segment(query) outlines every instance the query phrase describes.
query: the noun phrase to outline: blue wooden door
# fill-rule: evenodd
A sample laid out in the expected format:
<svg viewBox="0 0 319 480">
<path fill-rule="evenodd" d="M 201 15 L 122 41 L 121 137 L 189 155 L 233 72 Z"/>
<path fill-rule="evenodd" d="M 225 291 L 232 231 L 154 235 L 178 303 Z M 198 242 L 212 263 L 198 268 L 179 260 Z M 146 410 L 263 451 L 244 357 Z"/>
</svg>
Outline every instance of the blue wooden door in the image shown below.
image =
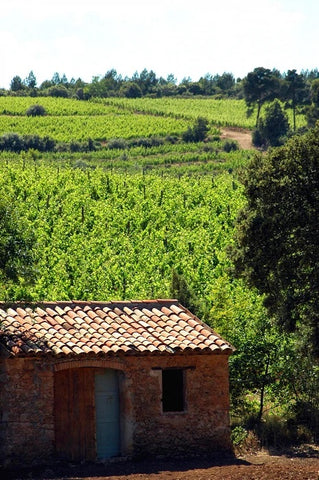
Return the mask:
<svg viewBox="0 0 319 480">
<path fill-rule="evenodd" d="M 95 400 L 96 422 L 96 441 L 97 459 L 106 459 L 120 454 L 120 430 L 119 426 L 120 422 L 119 401 L 118 375 L 116 370 L 107 369 L 95 374 Z"/>
</svg>

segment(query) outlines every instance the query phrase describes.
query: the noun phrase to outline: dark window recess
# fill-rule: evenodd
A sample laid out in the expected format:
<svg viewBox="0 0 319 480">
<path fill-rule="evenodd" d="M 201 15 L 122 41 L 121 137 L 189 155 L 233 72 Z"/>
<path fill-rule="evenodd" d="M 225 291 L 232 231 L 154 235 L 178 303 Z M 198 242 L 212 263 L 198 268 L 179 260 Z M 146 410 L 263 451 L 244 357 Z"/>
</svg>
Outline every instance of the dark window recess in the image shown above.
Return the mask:
<svg viewBox="0 0 319 480">
<path fill-rule="evenodd" d="M 162 371 L 162 400 L 163 412 L 177 412 L 184 411 L 184 373 L 182 369 L 169 369 Z"/>
</svg>

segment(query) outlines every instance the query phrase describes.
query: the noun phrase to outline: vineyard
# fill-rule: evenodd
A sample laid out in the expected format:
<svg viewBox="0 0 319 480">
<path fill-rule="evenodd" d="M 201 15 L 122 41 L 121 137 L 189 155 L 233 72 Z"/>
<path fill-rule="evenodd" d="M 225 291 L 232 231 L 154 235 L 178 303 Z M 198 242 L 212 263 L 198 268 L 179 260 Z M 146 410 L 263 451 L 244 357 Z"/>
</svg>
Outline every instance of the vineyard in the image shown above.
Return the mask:
<svg viewBox="0 0 319 480">
<path fill-rule="evenodd" d="M 227 123 L 246 125 L 244 102 L 236 100 L 174 99 L 139 99 L 133 100 L 112 98 L 89 101 L 44 97 L 0 97 L 0 134 L 13 133 L 51 137 L 64 142 L 83 141 L 88 138 L 105 142 L 106 148 L 99 148 L 92 151 L 62 151 L 42 153 L 35 150 L 20 153 L 0 152 L 0 187 L 24 220 L 24 228 L 35 240 L 33 251 L 37 274 L 33 285 L 22 283 L 11 287 L 1 296 L 24 297 L 36 300 L 43 299 L 97 298 L 101 299 L 163 297 L 170 296 L 172 272 L 176 271 L 183 276 L 202 308 L 203 313 L 210 309 L 212 288 L 217 279 L 224 274 L 225 266 L 228 262 L 225 250 L 231 239 L 236 216 L 244 201 L 238 177 L 254 152 L 231 148 L 226 150 L 227 142 L 221 140 L 216 124 Z M 199 115 L 210 119 L 209 141 L 182 143 L 180 135 Z M 25 113 L 35 101 L 47 111 L 45 116 L 29 116 Z"/>
<path fill-rule="evenodd" d="M 252 129 L 255 123 L 255 117 L 251 116 L 247 118 L 244 100 L 184 99 L 179 98 L 175 99 L 168 98 L 158 99 L 145 98 L 141 99 L 125 99 L 119 98 L 97 99 L 85 102 L 80 100 L 45 97 L 0 97 L 0 136 L 12 132 L 24 135 L 33 135 L 46 136 L 60 142 L 83 141 L 90 139 L 105 142 L 115 138 L 131 138 L 157 136 L 162 137 L 179 135 L 200 116 L 208 119 L 212 128 L 212 134 L 216 133 L 216 127 L 227 126 L 233 126 Z M 28 108 L 36 103 L 43 106 L 46 112 L 46 116 L 31 117 L 26 115 Z M 297 127 L 305 124 L 304 116 L 300 115 L 297 118 Z"/>
<path fill-rule="evenodd" d="M 124 110 L 137 111 L 154 115 L 166 115 L 189 120 L 193 120 L 200 116 L 205 117 L 215 125 L 220 127 L 229 126 L 252 129 L 254 128 L 256 121 L 255 115 L 247 116 L 247 109 L 244 100 L 232 99 L 190 98 L 168 98 L 157 99 L 148 98 L 138 99 L 125 99 L 115 98 L 106 100 L 107 104 L 111 106 L 119 106 Z M 297 128 L 306 125 L 304 115 L 297 115 Z M 292 124 L 292 112 L 288 110 L 290 124 Z"/>
<path fill-rule="evenodd" d="M 255 120 L 246 116 L 244 101 L 238 100 L 150 98 L 136 99 L 110 98 L 85 101 L 44 97 L 0 97 L 0 141 L 10 140 L 12 145 L 19 144 L 19 150 L 2 149 L 0 153 L 0 207 L 8 236 L 3 235 L 0 244 L 0 257 L 7 245 L 18 253 L 8 271 L 18 268 L 20 275 L 0 279 L 0 300 L 52 301 L 57 300 L 114 300 L 176 297 L 234 345 L 238 351 L 230 359 L 230 376 L 234 425 L 238 419 L 257 417 L 266 404 L 273 406 L 280 415 L 291 414 L 296 397 L 291 388 L 291 367 L 299 368 L 297 389 L 308 396 L 308 385 L 314 384 L 314 391 L 319 383 L 317 370 L 307 359 L 299 356 L 294 337 L 286 335 L 269 318 L 259 295 L 234 276 L 229 251 L 233 243 L 236 219 L 245 202 L 242 175 L 256 151 L 241 149 L 232 138 L 225 138 L 225 125 L 251 131 Z M 23 135 L 53 138 L 56 142 L 51 151 L 22 146 Z M 204 139 L 186 141 L 184 133 L 195 128 L 199 116 L 208 119 Z M 27 110 L 36 103 L 44 107 L 46 115 L 29 117 Z M 297 438 L 297 431 L 287 429 L 288 422 L 284 427 L 293 440 Z M 237 432 L 238 438 L 247 433 L 240 423 Z M 298 115 L 299 126 L 305 123 L 304 117 Z M 23 262 L 24 254 L 30 263 Z"/>
<path fill-rule="evenodd" d="M 240 185 L 228 173 L 216 177 L 204 176 L 182 176 L 178 179 L 166 174 L 122 174 L 106 172 L 101 168 L 85 171 L 67 166 L 61 168 L 53 165 L 20 160 L 1 164 L 0 187 L 16 205 L 24 223 L 24 229 L 35 237 L 34 255 L 38 272 L 34 286 L 26 287 L 25 295 L 34 299 L 111 299 L 165 297 L 170 295 L 170 282 L 173 269 L 183 274 L 199 297 L 209 296 L 214 281 L 222 272 L 227 262 L 224 249 L 229 241 L 238 209 L 243 203 Z"/>
</svg>

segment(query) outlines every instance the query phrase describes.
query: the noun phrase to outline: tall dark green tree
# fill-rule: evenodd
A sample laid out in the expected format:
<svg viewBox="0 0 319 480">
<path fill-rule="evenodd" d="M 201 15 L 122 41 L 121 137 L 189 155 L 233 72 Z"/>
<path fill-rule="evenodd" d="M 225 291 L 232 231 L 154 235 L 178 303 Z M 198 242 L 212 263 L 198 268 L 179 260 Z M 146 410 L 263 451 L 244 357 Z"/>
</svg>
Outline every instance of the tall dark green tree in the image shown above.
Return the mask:
<svg viewBox="0 0 319 480">
<path fill-rule="evenodd" d="M 288 331 L 301 330 L 300 340 L 307 339 L 310 348 L 319 357 L 319 241 L 319 124 L 315 129 L 302 136 L 294 137 L 283 147 L 271 150 L 266 156 L 256 155 L 249 167 L 244 181 L 247 200 L 247 205 L 238 218 L 235 242 L 238 247 L 232 251 L 236 274 L 245 278 L 250 285 L 256 287 L 265 297 L 265 303 L 270 315 L 277 319 L 279 325 Z"/>
<path fill-rule="evenodd" d="M 291 108 L 293 112 L 293 130 L 296 131 L 296 115 L 297 107 L 304 105 L 309 101 L 309 89 L 302 74 L 298 74 L 296 70 L 289 70 L 288 71 L 284 79 L 282 93 L 283 99 L 285 103 L 286 108 Z"/>
<path fill-rule="evenodd" d="M 33 89 L 36 87 L 37 81 L 35 76 L 32 70 L 30 72 L 24 81 L 24 83 L 28 88 Z"/>
<path fill-rule="evenodd" d="M 272 100 L 277 97 L 279 93 L 280 83 L 277 73 L 262 67 L 256 67 L 253 71 L 248 73 L 243 82 L 243 88 L 245 101 L 248 109 L 248 113 L 251 114 L 256 106 L 257 108 L 256 125 L 257 127 L 260 114 L 261 108 L 264 103 Z"/>
<path fill-rule="evenodd" d="M 311 94 L 310 92 L 311 100 L 311 105 L 307 108 L 306 113 L 307 122 L 309 127 L 314 127 L 316 123 L 319 119 L 319 79 L 316 79 L 312 81 L 311 86 Z"/>
<path fill-rule="evenodd" d="M 21 77 L 16 75 L 16 77 L 15 75 L 11 81 L 10 86 L 11 91 L 16 92 L 17 92 L 24 89 L 25 87 L 21 78 Z"/>
<path fill-rule="evenodd" d="M 284 139 L 289 129 L 288 117 L 282 108 L 279 101 L 276 100 L 266 107 L 264 118 L 259 119 L 257 127 L 253 133 L 253 142 L 255 146 L 267 148 L 270 146 L 278 146 L 284 143 Z"/>
</svg>

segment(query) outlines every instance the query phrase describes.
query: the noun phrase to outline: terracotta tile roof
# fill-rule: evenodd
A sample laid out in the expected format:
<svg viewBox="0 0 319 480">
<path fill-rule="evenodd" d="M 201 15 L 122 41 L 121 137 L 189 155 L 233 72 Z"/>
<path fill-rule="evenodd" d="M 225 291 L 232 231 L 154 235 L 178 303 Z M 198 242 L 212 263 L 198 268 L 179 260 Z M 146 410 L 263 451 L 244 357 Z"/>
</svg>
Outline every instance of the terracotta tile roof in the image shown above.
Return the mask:
<svg viewBox="0 0 319 480">
<path fill-rule="evenodd" d="M 60 356 L 94 354 L 147 354 L 188 352 L 209 353 L 231 353 L 233 348 L 209 327 L 203 323 L 175 300 L 150 300 L 146 301 L 98 302 L 47 302 L 39 304 L 14 304 L 9 307 L 0 302 L 0 343 L 3 351 L 12 356 L 17 356 L 52 354 Z"/>
</svg>

